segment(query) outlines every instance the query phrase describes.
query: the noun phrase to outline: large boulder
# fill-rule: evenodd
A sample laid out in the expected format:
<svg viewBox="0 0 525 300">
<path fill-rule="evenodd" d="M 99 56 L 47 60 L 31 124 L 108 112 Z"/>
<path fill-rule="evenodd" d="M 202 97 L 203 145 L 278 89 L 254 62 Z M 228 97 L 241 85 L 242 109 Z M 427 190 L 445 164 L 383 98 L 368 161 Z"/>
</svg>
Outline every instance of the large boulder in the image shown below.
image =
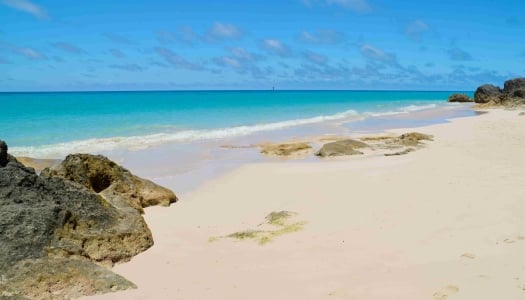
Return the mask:
<svg viewBox="0 0 525 300">
<path fill-rule="evenodd" d="M 0 297 L 19 297 L 60 299 L 135 287 L 132 283 L 102 266 L 109 266 L 115 263 L 125 261 L 154 245 L 152 235 L 141 215 L 136 208 L 129 205 L 116 206 L 87 187 L 56 176 L 38 176 L 32 168 L 25 167 L 3 151 L 5 143 L 0 141 L 2 158 L 8 162 L 0 167 Z"/>
<path fill-rule="evenodd" d="M 136 176 L 126 169 L 105 157 L 100 155 L 82 154 L 73 154 L 67 156 L 65 160 L 60 164 L 54 167 L 43 169 L 41 176 L 62 178 L 79 184 L 100 195 L 114 206 L 119 207 L 124 207 L 131 206 L 143 214 L 143 207 L 155 205 L 169 206 L 172 203 L 177 201 L 177 198 L 173 192 L 150 181 Z"/>
<path fill-rule="evenodd" d="M 363 148 L 369 146 L 365 143 L 350 139 L 345 139 L 347 140 L 342 140 L 328 143 L 324 144 L 319 151 L 316 152 L 315 155 L 322 157 L 340 156 L 349 155 L 359 155 L 364 153 L 356 150 L 358 148 Z"/>
<path fill-rule="evenodd" d="M 487 103 L 491 101 L 497 101 L 498 97 L 503 94 L 502 93 L 501 89 L 499 87 L 489 84 L 484 84 L 476 89 L 474 96 L 474 101 L 477 103 Z"/>
<path fill-rule="evenodd" d="M 512 97 L 523 98 L 525 98 L 525 78 L 517 78 L 511 80 L 505 81 L 504 86 L 503 92 L 508 95 Z"/>
<path fill-rule="evenodd" d="M 464 94 L 453 94 L 449 96 L 448 101 L 449 102 L 461 102 L 459 103 L 468 102 L 473 102 L 473 100 L 468 95 Z"/>
</svg>

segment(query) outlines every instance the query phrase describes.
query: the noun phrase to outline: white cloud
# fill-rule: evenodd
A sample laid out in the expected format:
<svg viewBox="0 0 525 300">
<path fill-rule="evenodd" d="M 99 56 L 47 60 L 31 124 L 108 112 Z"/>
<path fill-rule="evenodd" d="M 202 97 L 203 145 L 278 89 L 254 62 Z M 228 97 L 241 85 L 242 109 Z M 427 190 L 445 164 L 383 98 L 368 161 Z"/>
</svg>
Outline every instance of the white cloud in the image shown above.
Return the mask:
<svg viewBox="0 0 525 300">
<path fill-rule="evenodd" d="M 45 10 L 41 7 L 27 0 L 0 0 L 0 4 L 1 3 L 12 8 L 31 14 L 40 19 L 47 19 L 48 15 Z"/>
<path fill-rule="evenodd" d="M 360 51 L 362 55 L 366 58 L 387 63 L 395 63 L 397 60 L 396 56 L 392 54 L 386 52 L 380 49 L 367 44 L 365 44 L 360 47 Z"/>
<path fill-rule="evenodd" d="M 420 20 L 415 20 L 409 24 L 405 30 L 405 32 L 406 36 L 414 40 L 418 41 L 420 40 L 423 33 L 429 30 L 429 26 L 424 22 Z"/>
<path fill-rule="evenodd" d="M 43 59 L 47 59 L 46 56 L 39 52 L 31 48 L 19 48 L 15 51 L 19 54 L 31 59 L 39 60 Z"/>
<path fill-rule="evenodd" d="M 342 33 L 337 31 L 327 29 L 329 30 L 318 30 L 314 32 L 303 31 L 299 36 L 299 40 L 307 43 L 318 44 L 337 44 L 346 40 L 346 36 Z"/>
<path fill-rule="evenodd" d="M 242 31 L 240 29 L 233 25 L 224 23 L 216 22 L 209 31 L 208 36 L 211 40 L 235 39 L 239 39 L 242 35 Z"/>
<path fill-rule="evenodd" d="M 313 63 L 323 65 L 328 61 L 328 57 L 324 55 L 309 51 L 303 53 L 304 58 Z"/>
<path fill-rule="evenodd" d="M 266 39 L 262 41 L 262 47 L 269 52 L 277 55 L 283 57 L 287 57 L 291 56 L 291 50 L 284 44 L 280 41 L 275 39 Z"/>
</svg>

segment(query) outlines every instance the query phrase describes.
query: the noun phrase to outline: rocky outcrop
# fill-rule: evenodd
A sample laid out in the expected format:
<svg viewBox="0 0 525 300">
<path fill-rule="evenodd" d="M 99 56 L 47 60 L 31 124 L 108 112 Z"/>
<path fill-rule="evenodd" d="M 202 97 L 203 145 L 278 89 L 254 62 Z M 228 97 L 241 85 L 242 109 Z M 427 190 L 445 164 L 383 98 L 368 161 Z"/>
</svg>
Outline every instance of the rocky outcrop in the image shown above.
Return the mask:
<svg viewBox="0 0 525 300">
<path fill-rule="evenodd" d="M 143 207 L 157 205 L 168 206 L 172 203 L 177 201 L 177 198 L 173 192 L 154 183 L 148 180 L 135 176 L 131 172 L 105 157 L 100 155 L 80 154 L 73 154 L 67 156 L 65 160 L 57 166 L 43 170 L 41 175 L 47 177 L 56 177 L 68 180 L 79 184 L 100 195 L 114 206 L 119 207 L 126 207 L 131 206 L 143 214 Z"/>
<path fill-rule="evenodd" d="M 503 93 L 515 97 L 525 97 L 525 78 L 518 78 L 510 80 L 509 80 L 504 83 L 504 86 Z"/>
<path fill-rule="evenodd" d="M 259 151 L 263 154 L 271 156 L 287 156 L 298 155 L 310 152 L 312 148 L 309 144 L 301 142 L 297 142 L 293 143 L 271 144 L 266 144 L 260 145 L 261 150 Z"/>
<path fill-rule="evenodd" d="M 118 206 L 91 190 L 107 184 L 101 178 L 93 177 L 90 186 L 67 180 L 59 176 L 60 172 L 39 177 L 32 168 L 26 167 L 7 154 L 7 145 L 0 141 L 0 155 L 2 159 L 0 172 L 0 297 L 24 297 L 38 299 L 60 299 L 130 288 L 135 285 L 104 267 L 127 260 L 154 245 L 152 235 L 139 211 L 124 201 Z M 137 199 L 159 198 L 146 182 L 135 190 Z M 88 167 L 79 164 L 77 170 L 92 170 Z M 69 170 L 74 169 L 70 158 L 67 164 Z M 83 165 L 86 161 L 81 160 L 76 162 Z M 115 165 L 112 171 L 121 170 Z"/>
<path fill-rule="evenodd" d="M 478 87 L 475 93 L 475 103 L 484 104 L 480 107 L 501 106 L 510 107 L 521 106 L 525 105 L 525 78 L 515 78 L 517 79 L 512 79 L 505 82 L 503 90 L 496 86 L 487 84 Z"/>
<path fill-rule="evenodd" d="M 448 101 L 449 102 L 457 102 L 461 103 L 468 102 L 473 102 L 473 101 L 468 95 L 464 94 L 453 94 L 449 96 Z"/>
<path fill-rule="evenodd" d="M 474 96 L 474 101 L 477 103 L 487 103 L 501 95 L 502 93 L 501 89 L 499 87 L 489 84 L 484 84 L 476 89 Z"/>
<path fill-rule="evenodd" d="M 315 155 L 322 157 L 340 156 L 349 155 L 359 155 L 364 153 L 355 149 L 361 148 L 368 147 L 368 145 L 362 142 L 354 140 L 348 139 L 327 143 L 322 146 L 320 150 L 315 153 Z"/>
</svg>

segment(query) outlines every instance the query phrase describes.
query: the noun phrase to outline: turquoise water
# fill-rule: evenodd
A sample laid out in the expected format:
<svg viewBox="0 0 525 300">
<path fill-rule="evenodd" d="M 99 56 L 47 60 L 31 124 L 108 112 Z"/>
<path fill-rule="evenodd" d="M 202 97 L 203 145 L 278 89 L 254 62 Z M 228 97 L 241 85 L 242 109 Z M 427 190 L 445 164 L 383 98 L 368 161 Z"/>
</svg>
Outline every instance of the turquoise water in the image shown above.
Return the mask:
<svg viewBox="0 0 525 300">
<path fill-rule="evenodd" d="M 176 91 L 172 92 L 86 92 L 64 93 L 0 93 L 0 139 L 6 140 L 12 149 L 28 154 L 39 149 L 66 148 L 70 145 L 76 145 L 75 149 L 97 145 L 98 149 L 117 147 L 131 148 L 157 144 L 222 138 L 247 135 L 263 131 L 269 131 L 330 121 L 348 122 L 373 116 L 403 113 L 445 105 L 445 101 L 452 92 L 386 91 Z"/>
</svg>

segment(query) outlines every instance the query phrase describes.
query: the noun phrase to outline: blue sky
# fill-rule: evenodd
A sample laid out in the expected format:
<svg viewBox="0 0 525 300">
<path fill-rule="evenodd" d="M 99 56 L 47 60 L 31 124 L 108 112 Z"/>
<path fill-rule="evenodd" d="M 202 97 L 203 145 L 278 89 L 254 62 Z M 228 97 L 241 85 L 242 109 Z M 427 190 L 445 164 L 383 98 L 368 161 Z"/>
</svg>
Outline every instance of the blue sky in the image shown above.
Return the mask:
<svg viewBox="0 0 525 300">
<path fill-rule="evenodd" d="M 410 0 L 354 0 L 180 1 L 156 0 L 142 1 L 0 0 L 0 91 L 106 90 L 259 89 L 353 89 L 471 90 L 483 83 L 502 84 L 503 80 L 525 75 L 525 2 L 517 0 L 444 0 L 440 1 Z"/>
</svg>

